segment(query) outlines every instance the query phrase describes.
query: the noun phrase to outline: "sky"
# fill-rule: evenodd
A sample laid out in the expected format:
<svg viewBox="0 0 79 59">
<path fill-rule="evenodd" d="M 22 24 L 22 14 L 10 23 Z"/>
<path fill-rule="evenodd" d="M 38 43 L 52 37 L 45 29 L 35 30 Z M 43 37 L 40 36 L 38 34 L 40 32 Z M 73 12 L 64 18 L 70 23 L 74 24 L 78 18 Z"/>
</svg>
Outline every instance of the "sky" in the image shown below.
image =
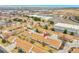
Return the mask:
<svg viewBox="0 0 79 59">
<path fill-rule="evenodd" d="M 79 0 L 0 0 L 0 5 L 79 5 Z"/>
<path fill-rule="evenodd" d="M 0 7 L 61 7 L 59 8 L 66 7 L 79 7 L 79 5 L 0 5 Z"/>
</svg>

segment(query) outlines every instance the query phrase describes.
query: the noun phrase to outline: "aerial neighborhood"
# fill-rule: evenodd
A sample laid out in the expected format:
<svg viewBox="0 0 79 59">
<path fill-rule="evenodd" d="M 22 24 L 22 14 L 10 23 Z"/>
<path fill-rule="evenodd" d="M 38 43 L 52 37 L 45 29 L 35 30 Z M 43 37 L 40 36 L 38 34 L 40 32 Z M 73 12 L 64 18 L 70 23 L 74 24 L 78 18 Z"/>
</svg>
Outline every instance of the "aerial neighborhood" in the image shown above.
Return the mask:
<svg viewBox="0 0 79 59">
<path fill-rule="evenodd" d="M 12 7 L 14 8 L 0 8 L 0 53 L 79 53 L 79 9 L 69 8 L 71 9 L 67 8 L 59 8 L 55 9 L 51 8 L 45 8 L 39 7 L 41 8 L 32 7 L 22 8 L 18 9 L 20 8 L 16 8 Z"/>
</svg>

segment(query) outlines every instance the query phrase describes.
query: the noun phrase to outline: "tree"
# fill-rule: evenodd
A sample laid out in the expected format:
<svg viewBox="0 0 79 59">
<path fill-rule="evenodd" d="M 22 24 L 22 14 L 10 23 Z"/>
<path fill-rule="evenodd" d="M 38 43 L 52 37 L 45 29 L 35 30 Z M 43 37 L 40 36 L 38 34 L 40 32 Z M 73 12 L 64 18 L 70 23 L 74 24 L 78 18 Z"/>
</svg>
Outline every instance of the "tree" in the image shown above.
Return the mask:
<svg viewBox="0 0 79 59">
<path fill-rule="evenodd" d="M 8 22 L 13 22 L 10 20 L 8 20 Z"/>
<path fill-rule="evenodd" d="M 12 20 L 16 21 L 21 22 L 22 20 L 23 19 L 15 18 Z"/>
<path fill-rule="evenodd" d="M 0 26 L 1 31 L 3 28 L 3 26 Z"/>
<path fill-rule="evenodd" d="M 35 43 L 34 40 L 29 41 L 33 44 Z"/>
<path fill-rule="evenodd" d="M 63 33 L 66 34 L 67 34 L 67 29 L 65 29 Z"/>
<path fill-rule="evenodd" d="M 36 31 L 37 32 L 39 32 L 37 28 Z"/>
<path fill-rule="evenodd" d="M 41 21 L 44 22 L 44 20 Z"/>
<path fill-rule="evenodd" d="M 41 21 L 41 19 L 37 17 L 33 17 L 33 20 L 36 21 Z"/>
<path fill-rule="evenodd" d="M 26 53 L 22 50 L 24 49 L 19 48 L 18 51 L 20 53 Z"/>
<path fill-rule="evenodd" d="M 48 29 L 48 26 L 46 25 L 45 24 L 44 29 Z"/>
<path fill-rule="evenodd" d="M 74 35 L 74 32 L 71 32 L 70 35 Z"/>
<path fill-rule="evenodd" d="M 15 21 L 17 21 L 17 18 L 12 19 Z"/>
<path fill-rule="evenodd" d="M 50 24 L 54 24 L 54 22 L 52 21 L 50 21 Z"/>
<path fill-rule="evenodd" d="M 23 21 L 26 22 L 26 20 Z"/>
<path fill-rule="evenodd" d="M 55 31 L 54 28 L 51 28 L 52 31 Z"/>
<path fill-rule="evenodd" d="M 6 43 L 6 40 L 4 39 L 2 39 L 2 43 Z"/>
<path fill-rule="evenodd" d="M 64 19 L 67 19 L 67 16 L 64 16 Z"/>
<path fill-rule="evenodd" d="M 14 48 L 17 49 L 17 47 Z"/>
<path fill-rule="evenodd" d="M 42 46 L 45 47 L 46 45 L 46 43 L 42 42 Z"/>
<path fill-rule="evenodd" d="M 48 52 L 53 53 L 51 49 L 49 49 Z"/>
<path fill-rule="evenodd" d="M 29 16 L 27 15 L 23 15 L 23 17 L 28 17 L 29 19 Z"/>
</svg>

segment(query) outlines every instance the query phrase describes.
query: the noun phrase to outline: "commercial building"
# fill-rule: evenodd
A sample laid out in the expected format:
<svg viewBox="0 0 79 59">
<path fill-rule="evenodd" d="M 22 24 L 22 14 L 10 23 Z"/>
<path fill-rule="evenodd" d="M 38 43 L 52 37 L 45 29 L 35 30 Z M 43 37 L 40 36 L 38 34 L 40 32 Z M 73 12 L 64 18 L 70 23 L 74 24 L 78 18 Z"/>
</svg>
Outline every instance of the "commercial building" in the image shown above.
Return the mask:
<svg viewBox="0 0 79 59">
<path fill-rule="evenodd" d="M 42 15 L 28 15 L 31 16 L 36 17 L 47 20 L 53 19 L 53 17 Z"/>
<path fill-rule="evenodd" d="M 55 32 L 56 31 L 61 32 L 64 32 L 64 30 L 67 30 L 68 34 L 69 33 L 73 32 L 75 35 L 79 35 L 79 26 L 78 25 L 74 25 L 62 23 L 58 23 L 54 25 Z"/>
</svg>

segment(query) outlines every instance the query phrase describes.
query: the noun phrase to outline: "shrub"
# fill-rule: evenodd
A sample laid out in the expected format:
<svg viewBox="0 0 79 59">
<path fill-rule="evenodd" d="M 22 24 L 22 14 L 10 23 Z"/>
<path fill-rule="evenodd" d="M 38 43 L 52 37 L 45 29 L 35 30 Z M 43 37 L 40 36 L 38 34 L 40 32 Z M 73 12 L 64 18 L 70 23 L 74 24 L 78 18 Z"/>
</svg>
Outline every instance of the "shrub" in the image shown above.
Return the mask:
<svg viewBox="0 0 79 59">
<path fill-rule="evenodd" d="M 74 32 L 71 32 L 70 35 L 74 35 Z"/>
</svg>

